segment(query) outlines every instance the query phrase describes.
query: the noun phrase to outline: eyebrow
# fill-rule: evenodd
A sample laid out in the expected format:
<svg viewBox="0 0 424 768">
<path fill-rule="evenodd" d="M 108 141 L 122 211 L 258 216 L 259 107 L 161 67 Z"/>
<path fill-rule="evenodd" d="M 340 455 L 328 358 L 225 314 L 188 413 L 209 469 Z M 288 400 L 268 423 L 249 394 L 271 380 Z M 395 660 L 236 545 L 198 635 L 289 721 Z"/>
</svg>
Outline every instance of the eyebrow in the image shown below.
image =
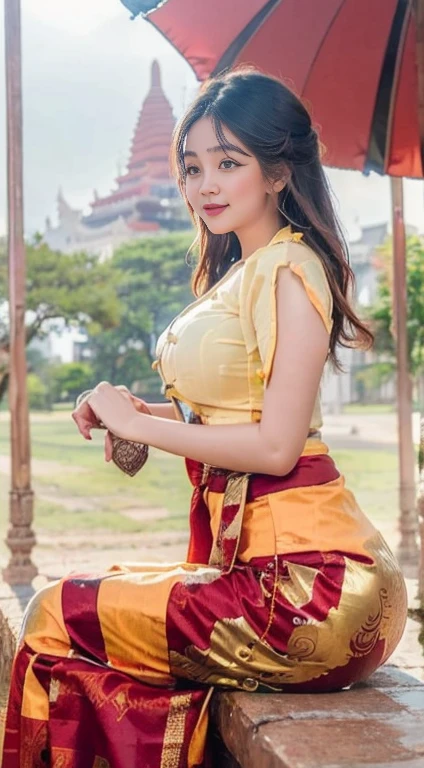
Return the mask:
<svg viewBox="0 0 424 768">
<path fill-rule="evenodd" d="M 219 145 L 211 147 L 206 150 L 209 153 L 216 153 L 223 152 L 225 153 L 229 151 L 239 153 L 245 156 L 250 157 L 251 155 L 235 145 L 229 144 Z M 191 150 L 185 150 L 183 154 L 184 158 L 189 157 L 197 157 L 197 153 Z"/>
</svg>

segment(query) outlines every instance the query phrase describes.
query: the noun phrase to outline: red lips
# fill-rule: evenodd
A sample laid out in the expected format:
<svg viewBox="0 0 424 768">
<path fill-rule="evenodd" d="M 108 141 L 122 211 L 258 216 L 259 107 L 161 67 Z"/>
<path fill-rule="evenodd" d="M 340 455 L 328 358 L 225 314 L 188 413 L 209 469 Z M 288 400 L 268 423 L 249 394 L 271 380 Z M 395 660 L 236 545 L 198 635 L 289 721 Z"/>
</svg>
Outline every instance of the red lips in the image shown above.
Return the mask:
<svg viewBox="0 0 424 768">
<path fill-rule="evenodd" d="M 217 215 L 225 210 L 228 206 L 229 205 L 227 205 L 206 204 L 208 205 L 203 206 L 205 213 L 211 216 Z"/>
</svg>

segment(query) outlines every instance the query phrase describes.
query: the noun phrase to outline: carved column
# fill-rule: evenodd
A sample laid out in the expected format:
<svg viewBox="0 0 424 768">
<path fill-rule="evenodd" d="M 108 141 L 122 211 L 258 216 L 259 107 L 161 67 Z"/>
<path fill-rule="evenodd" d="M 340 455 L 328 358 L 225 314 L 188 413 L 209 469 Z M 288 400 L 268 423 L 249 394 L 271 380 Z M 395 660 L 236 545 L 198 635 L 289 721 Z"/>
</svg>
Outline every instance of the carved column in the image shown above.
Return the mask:
<svg viewBox="0 0 424 768">
<path fill-rule="evenodd" d="M 26 276 L 23 217 L 22 109 L 20 0 L 5 0 L 5 44 L 7 111 L 7 161 L 9 293 L 10 329 L 10 361 L 9 400 L 11 420 L 11 467 L 10 526 L 6 541 L 11 551 L 10 561 L 3 573 L 4 579 L 12 585 L 29 584 L 38 572 L 31 560 L 31 552 L 36 540 L 31 528 L 33 517 L 33 493 L 31 489 L 29 416 L 26 384 L 25 289 Z"/>
</svg>

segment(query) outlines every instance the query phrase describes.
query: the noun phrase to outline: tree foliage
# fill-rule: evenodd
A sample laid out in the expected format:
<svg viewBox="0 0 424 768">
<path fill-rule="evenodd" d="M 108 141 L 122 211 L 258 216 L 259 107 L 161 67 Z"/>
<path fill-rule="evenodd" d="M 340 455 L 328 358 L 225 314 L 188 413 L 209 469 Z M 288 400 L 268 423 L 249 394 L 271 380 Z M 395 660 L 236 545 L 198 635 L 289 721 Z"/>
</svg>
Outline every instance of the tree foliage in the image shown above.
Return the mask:
<svg viewBox="0 0 424 768">
<path fill-rule="evenodd" d="M 410 370 L 413 375 L 422 374 L 424 367 L 424 242 L 419 236 L 409 236 L 407 240 L 407 252 L 406 256 L 407 270 L 406 280 L 407 284 L 407 324 L 409 363 Z M 392 256 L 392 245 L 389 241 L 381 252 L 381 269 L 378 288 L 377 298 L 370 312 L 376 338 L 376 351 L 386 354 L 391 360 L 395 361 L 394 321 L 393 312 L 393 279 Z"/>
<path fill-rule="evenodd" d="M 90 335 L 90 346 L 93 354 L 92 363 L 98 380 L 105 379 L 115 384 L 124 384 L 143 394 L 158 388 L 159 382 L 157 374 L 152 374 L 151 364 L 154 359 L 157 338 L 174 316 L 193 299 L 190 283 L 192 269 L 186 262 L 187 250 L 193 238 L 191 233 L 180 233 L 139 240 L 121 247 L 112 257 L 111 266 L 119 276 L 118 294 L 122 307 L 122 316 L 119 325 L 113 329 Z"/>
<path fill-rule="evenodd" d="M 89 389 L 95 386 L 93 371 L 91 364 L 87 362 L 68 362 L 49 366 L 49 379 L 52 395 L 53 402 L 64 401 L 75 401 L 76 397 L 84 391 Z"/>
<path fill-rule="evenodd" d="M 29 406 L 31 410 L 45 410 L 49 407 L 48 388 L 47 386 L 37 374 L 33 373 L 29 373 L 27 377 L 27 389 Z"/>
<path fill-rule="evenodd" d="M 26 304 L 27 310 L 25 318 L 27 343 L 46 332 L 54 320 L 63 319 L 66 324 L 75 324 L 82 328 L 110 329 L 119 323 L 121 309 L 117 291 L 117 276 L 110 263 L 100 263 L 96 256 L 80 253 L 69 255 L 53 251 L 39 239 L 26 246 Z M 8 371 L 9 325 L 7 307 L 8 286 L 7 275 L 7 256 L 5 243 L 3 240 L 0 244 L 0 358 L 2 362 L 2 382 L 0 386 L 0 398 L 6 388 Z"/>
<path fill-rule="evenodd" d="M 39 241 L 27 246 L 27 309 L 26 320 L 27 342 L 48 332 L 55 320 L 63 319 L 67 325 L 74 324 L 89 334 L 83 363 L 56 367 L 49 360 L 40 365 L 28 353 L 29 368 L 44 384 L 48 383 L 48 397 L 63 397 L 66 391 L 72 399 L 79 389 L 103 379 L 119 384 L 126 384 L 142 394 L 159 391 L 159 377 L 151 369 L 157 338 L 173 317 L 193 299 L 190 286 L 192 268 L 187 264 L 186 253 L 193 238 L 192 233 L 175 234 L 143 239 L 122 246 L 108 262 L 100 263 L 97 257 L 81 253 L 68 255 L 51 251 L 46 245 Z M 7 306 L 7 268 L 5 247 L 0 247 L 0 308 Z M 3 360 L 1 352 L 8 352 L 9 338 L 7 312 L 3 313 L 0 317 L 0 366 Z M 3 384 L 7 377 L 7 364 Z"/>
</svg>

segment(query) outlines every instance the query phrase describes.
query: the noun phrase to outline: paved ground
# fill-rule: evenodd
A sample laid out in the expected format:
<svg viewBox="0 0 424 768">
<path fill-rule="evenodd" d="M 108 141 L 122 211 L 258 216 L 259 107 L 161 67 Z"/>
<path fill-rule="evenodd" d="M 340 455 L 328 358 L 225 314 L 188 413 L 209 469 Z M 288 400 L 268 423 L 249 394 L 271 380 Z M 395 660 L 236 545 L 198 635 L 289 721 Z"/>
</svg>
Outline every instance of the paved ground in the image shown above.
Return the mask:
<svg viewBox="0 0 424 768">
<path fill-rule="evenodd" d="M 342 414 L 338 415 L 328 414 L 324 415 L 323 437 L 331 444 L 338 447 L 340 443 L 345 442 L 352 448 L 363 448 L 372 449 L 373 445 L 397 450 L 398 435 L 396 413 L 368 414 L 360 414 Z M 414 412 L 413 421 L 413 438 L 415 443 L 419 444 L 420 434 L 419 414 Z"/>
</svg>

